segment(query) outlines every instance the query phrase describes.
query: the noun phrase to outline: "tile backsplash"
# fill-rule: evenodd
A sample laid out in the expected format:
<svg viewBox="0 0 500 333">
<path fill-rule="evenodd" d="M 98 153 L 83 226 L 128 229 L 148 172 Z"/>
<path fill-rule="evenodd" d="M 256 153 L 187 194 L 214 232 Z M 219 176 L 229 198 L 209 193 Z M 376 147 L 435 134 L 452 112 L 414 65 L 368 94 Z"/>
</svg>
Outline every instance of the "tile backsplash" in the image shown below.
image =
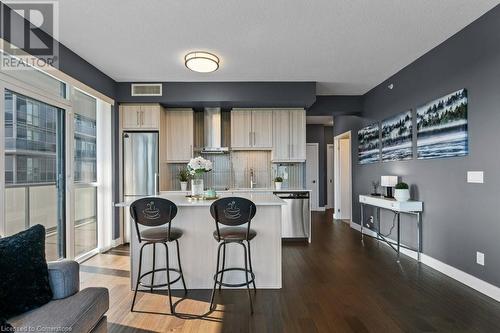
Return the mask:
<svg viewBox="0 0 500 333">
<path fill-rule="evenodd" d="M 304 181 L 305 163 L 271 163 L 271 151 L 233 151 L 228 154 L 200 154 L 205 158 L 211 160 L 215 168 L 204 175 L 204 182 L 205 188 L 213 188 L 216 190 L 223 190 L 229 188 L 250 188 L 250 171 L 253 170 L 254 174 L 254 188 L 274 188 L 273 180 L 278 175 L 284 178 L 283 189 L 290 188 L 304 188 Z M 179 164 L 168 164 L 166 173 L 167 177 L 166 184 L 162 190 L 180 190 L 180 184 L 177 178 L 180 169 L 187 167 L 185 163 Z"/>
</svg>

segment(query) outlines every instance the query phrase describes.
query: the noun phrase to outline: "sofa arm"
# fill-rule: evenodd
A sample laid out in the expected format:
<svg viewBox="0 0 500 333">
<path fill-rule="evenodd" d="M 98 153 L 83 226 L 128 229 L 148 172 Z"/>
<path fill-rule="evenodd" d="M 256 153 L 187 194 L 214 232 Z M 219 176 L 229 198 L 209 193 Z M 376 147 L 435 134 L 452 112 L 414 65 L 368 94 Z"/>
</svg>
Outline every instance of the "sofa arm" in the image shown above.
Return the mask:
<svg viewBox="0 0 500 333">
<path fill-rule="evenodd" d="M 50 262 L 48 263 L 49 279 L 50 286 L 52 291 L 54 300 L 66 298 L 75 294 L 79 291 L 79 265 L 76 261 L 68 260 L 61 260 L 63 261 Z"/>
</svg>

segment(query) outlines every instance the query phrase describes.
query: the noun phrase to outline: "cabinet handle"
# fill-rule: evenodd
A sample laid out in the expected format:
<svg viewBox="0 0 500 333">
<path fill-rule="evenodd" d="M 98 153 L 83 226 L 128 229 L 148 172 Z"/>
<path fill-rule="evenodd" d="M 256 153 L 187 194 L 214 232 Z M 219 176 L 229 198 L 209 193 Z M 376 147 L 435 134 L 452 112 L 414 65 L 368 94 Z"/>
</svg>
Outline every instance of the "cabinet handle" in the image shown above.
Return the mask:
<svg viewBox="0 0 500 333">
<path fill-rule="evenodd" d="M 144 125 L 143 119 L 143 115 L 144 111 L 141 111 L 141 118 L 140 116 L 141 120 L 141 125 Z"/>
<path fill-rule="evenodd" d="M 139 125 L 139 111 L 136 111 L 136 124 Z"/>
<path fill-rule="evenodd" d="M 253 133 L 253 144 L 255 147 L 256 143 L 256 135 L 254 131 Z"/>
<path fill-rule="evenodd" d="M 249 132 L 249 145 L 252 146 L 252 132 Z"/>
</svg>

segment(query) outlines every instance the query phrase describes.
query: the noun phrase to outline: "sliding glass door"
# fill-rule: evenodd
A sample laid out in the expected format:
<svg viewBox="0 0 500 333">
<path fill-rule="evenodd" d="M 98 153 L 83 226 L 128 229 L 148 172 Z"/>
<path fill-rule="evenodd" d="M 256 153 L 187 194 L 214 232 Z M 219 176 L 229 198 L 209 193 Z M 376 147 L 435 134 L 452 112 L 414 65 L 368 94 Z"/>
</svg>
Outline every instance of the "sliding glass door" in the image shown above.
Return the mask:
<svg viewBox="0 0 500 333">
<path fill-rule="evenodd" d="M 4 94 L 5 160 L 5 234 L 10 235 L 26 229 L 36 224 L 43 224 L 46 229 L 46 253 L 48 261 L 66 257 L 65 230 L 66 203 L 65 182 L 65 110 L 33 98 L 5 89 Z"/>
<path fill-rule="evenodd" d="M 98 214 L 97 209 L 97 126 L 96 115 L 97 103 L 96 99 L 80 91 L 75 89 L 72 94 L 74 117 L 74 222 L 73 228 L 74 248 L 74 256 L 78 257 L 87 253 L 97 248 L 97 218 Z"/>
<path fill-rule="evenodd" d="M 65 77 L 70 82 L 65 82 L 55 76 L 58 72 L 46 72 L 26 65 L 22 70 L 4 70 L 0 65 L 0 128 L 5 132 L 0 134 L 0 237 L 9 236 L 24 230 L 36 224 L 43 224 L 46 229 L 46 260 L 66 258 L 82 260 L 97 252 L 98 247 L 106 248 L 112 245 L 111 224 L 113 220 L 112 195 L 111 145 L 112 111 L 110 104 L 89 94 L 92 89 Z M 94 91 L 97 96 L 107 98 Z"/>
</svg>

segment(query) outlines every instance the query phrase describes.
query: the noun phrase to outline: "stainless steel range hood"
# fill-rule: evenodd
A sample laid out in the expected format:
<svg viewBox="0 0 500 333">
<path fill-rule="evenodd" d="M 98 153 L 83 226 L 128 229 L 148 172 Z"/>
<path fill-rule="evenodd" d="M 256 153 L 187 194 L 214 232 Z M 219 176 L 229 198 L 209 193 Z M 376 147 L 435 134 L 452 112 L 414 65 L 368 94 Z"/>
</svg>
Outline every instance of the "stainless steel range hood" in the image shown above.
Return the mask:
<svg viewBox="0 0 500 333">
<path fill-rule="evenodd" d="M 204 108 L 204 147 L 202 151 L 204 153 L 224 153 L 229 151 L 228 147 L 222 147 L 222 129 L 221 108 Z"/>
</svg>

